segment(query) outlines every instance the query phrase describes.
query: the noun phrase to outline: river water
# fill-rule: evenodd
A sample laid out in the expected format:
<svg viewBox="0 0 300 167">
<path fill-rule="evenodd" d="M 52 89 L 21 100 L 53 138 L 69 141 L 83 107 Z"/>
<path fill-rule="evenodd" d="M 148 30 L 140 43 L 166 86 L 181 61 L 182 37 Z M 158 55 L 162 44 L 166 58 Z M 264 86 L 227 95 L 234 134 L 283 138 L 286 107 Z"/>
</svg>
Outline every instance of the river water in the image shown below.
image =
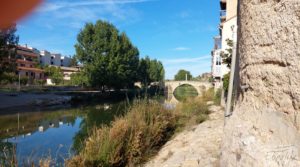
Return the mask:
<svg viewBox="0 0 300 167">
<path fill-rule="evenodd" d="M 88 131 L 94 127 L 110 123 L 115 117 L 124 113 L 130 104 L 124 100 L 119 102 L 100 103 L 85 105 L 60 107 L 59 109 L 55 108 L 45 109 L 36 109 L 35 111 L 25 112 L 23 110 L 11 112 L 4 112 L 0 111 L 0 166 L 3 159 L 12 158 L 15 154 L 20 166 L 28 165 L 33 162 L 36 163 L 43 158 L 51 158 L 58 164 L 63 164 L 64 160 L 69 158 L 81 149 L 82 143 L 88 135 Z M 173 107 L 178 101 L 173 94 L 167 94 L 163 103 L 168 107 Z M 174 92 L 180 100 L 181 90 L 179 93 Z M 190 92 L 191 96 L 195 96 L 195 92 Z M 186 91 L 183 96 L 187 96 Z"/>
</svg>

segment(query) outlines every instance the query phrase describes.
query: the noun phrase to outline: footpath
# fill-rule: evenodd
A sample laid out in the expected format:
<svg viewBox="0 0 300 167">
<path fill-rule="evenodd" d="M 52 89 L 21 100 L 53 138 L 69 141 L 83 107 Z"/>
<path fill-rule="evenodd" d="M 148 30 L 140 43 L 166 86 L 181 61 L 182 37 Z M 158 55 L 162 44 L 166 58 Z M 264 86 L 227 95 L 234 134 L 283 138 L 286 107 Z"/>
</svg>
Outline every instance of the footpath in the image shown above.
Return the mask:
<svg viewBox="0 0 300 167">
<path fill-rule="evenodd" d="M 164 146 L 155 157 L 144 165 L 146 167 L 219 167 L 220 148 L 223 134 L 224 118 L 224 112 L 222 108 L 218 106 L 211 106 L 210 108 L 211 112 L 209 120 L 202 123 L 180 133 L 168 142 Z"/>
</svg>

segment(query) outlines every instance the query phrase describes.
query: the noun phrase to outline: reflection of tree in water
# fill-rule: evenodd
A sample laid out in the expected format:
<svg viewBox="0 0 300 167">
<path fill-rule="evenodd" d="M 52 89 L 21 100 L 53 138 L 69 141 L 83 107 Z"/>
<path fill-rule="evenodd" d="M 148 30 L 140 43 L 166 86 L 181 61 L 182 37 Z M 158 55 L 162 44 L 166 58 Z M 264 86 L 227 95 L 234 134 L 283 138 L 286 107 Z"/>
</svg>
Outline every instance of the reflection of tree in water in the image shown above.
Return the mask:
<svg viewBox="0 0 300 167">
<path fill-rule="evenodd" d="M 183 101 L 189 97 L 194 97 L 198 96 L 198 92 L 197 91 L 195 87 L 194 89 L 194 87 L 190 85 L 185 84 L 183 85 L 182 85 L 176 88 L 174 92 L 174 95 L 177 100 L 182 101 Z"/>
<path fill-rule="evenodd" d="M 0 141 L 0 166 L 15 166 L 17 164 L 16 155 L 16 145 L 12 143 L 8 142 Z"/>
<path fill-rule="evenodd" d="M 83 110 L 84 110 L 88 111 L 86 115 L 82 121 L 80 125 L 80 129 L 74 137 L 73 144 L 73 151 L 74 151 L 78 153 L 83 148 L 85 139 L 86 139 L 93 128 L 98 127 L 105 124 L 109 124 L 115 117 L 122 114 L 126 112 L 126 102 L 117 102 L 119 103 L 115 103 L 108 105 L 99 105 L 91 107 L 84 108 Z"/>
</svg>

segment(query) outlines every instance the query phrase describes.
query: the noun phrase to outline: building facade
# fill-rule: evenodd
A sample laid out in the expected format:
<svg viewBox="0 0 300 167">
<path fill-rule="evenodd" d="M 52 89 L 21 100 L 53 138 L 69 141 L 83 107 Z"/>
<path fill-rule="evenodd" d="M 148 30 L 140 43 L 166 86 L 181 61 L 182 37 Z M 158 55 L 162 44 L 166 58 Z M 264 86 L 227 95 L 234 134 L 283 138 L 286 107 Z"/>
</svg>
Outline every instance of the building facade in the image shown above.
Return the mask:
<svg viewBox="0 0 300 167">
<path fill-rule="evenodd" d="M 211 53 L 212 59 L 211 61 L 212 65 L 212 75 L 214 84 L 216 88 L 220 88 L 222 85 L 222 81 L 224 77 L 224 75 L 229 74 L 230 70 L 227 66 L 227 64 L 224 64 L 221 55 L 227 52 L 227 51 L 230 47 L 227 42 L 228 40 L 232 40 L 234 44 L 235 42 L 236 44 L 237 39 L 234 31 L 237 29 L 237 0 L 220 0 L 220 18 L 219 31 L 219 35 L 215 37 L 214 38 L 214 47 Z"/>
<path fill-rule="evenodd" d="M 38 62 L 39 56 L 38 52 L 37 50 L 33 48 L 29 48 L 26 46 L 17 46 L 16 56 L 17 72 L 15 73 L 21 77 L 25 77 L 29 79 L 29 82 L 32 82 L 34 80 L 40 80 L 44 79 L 44 72 L 42 69 L 38 68 L 39 60 Z"/>
<path fill-rule="evenodd" d="M 63 56 L 60 54 L 54 54 L 53 52 L 53 54 L 48 51 L 44 50 L 40 51 L 40 57 L 39 61 L 42 66 L 49 65 L 61 67 L 68 67 L 70 66 L 71 58 L 67 56 Z"/>
</svg>

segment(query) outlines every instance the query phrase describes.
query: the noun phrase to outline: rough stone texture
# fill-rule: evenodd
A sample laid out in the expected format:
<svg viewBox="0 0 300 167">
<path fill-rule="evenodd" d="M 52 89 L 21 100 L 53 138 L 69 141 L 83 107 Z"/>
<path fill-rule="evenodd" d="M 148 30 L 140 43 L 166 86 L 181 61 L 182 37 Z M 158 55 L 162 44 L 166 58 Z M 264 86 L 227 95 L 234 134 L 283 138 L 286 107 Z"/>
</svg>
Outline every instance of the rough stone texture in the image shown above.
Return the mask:
<svg viewBox="0 0 300 167">
<path fill-rule="evenodd" d="M 210 114 L 209 120 L 179 134 L 173 139 L 170 141 L 161 149 L 156 157 L 145 165 L 145 167 L 215 167 L 219 165 L 220 146 L 223 134 L 224 118 L 224 111 L 219 107 L 213 106 L 209 109 L 214 113 Z"/>
<path fill-rule="evenodd" d="M 240 84 L 250 86 L 247 91 L 239 94 L 237 105 L 231 117 L 226 121 L 225 132 L 222 147 L 221 160 L 220 162 L 221 166 L 254 166 L 258 167 L 262 166 L 269 167 L 285 166 L 292 167 L 300 166 L 300 152 L 299 120 L 300 96 L 300 0 L 240 0 L 239 43 L 238 51 L 240 56 Z"/>
</svg>

